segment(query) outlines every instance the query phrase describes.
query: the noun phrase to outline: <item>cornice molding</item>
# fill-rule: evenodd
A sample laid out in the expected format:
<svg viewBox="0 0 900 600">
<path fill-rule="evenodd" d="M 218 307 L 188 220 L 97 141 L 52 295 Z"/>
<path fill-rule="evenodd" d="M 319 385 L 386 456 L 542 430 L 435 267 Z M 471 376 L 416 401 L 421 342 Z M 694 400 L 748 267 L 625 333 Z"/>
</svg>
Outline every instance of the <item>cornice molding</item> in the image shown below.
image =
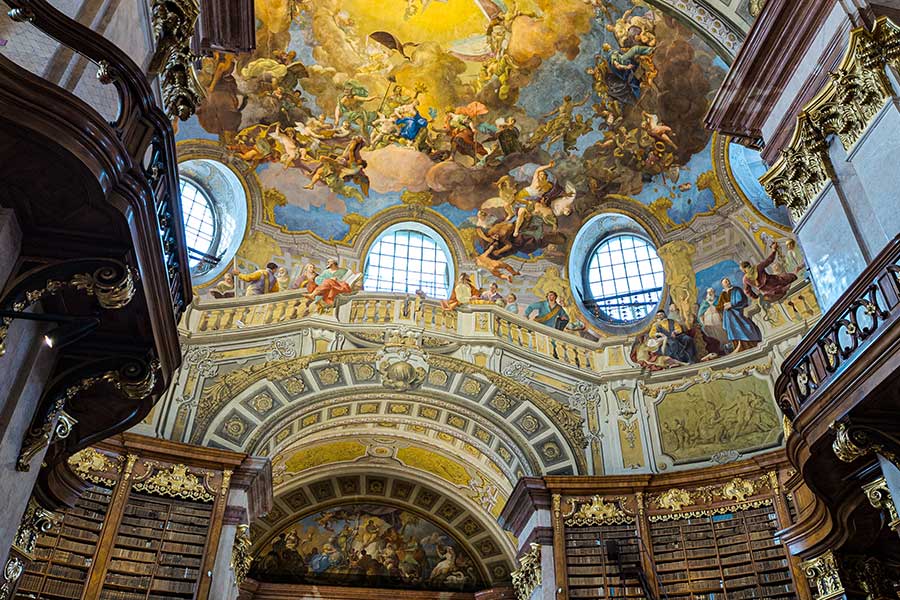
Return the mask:
<svg viewBox="0 0 900 600">
<path fill-rule="evenodd" d="M 744 142 L 757 147 L 762 144 L 762 128 L 803 57 L 838 0 L 812 0 L 801 2 L 794 0 L 769 0 L 751 29 L 705 118 L 706 127 L 739 138 Z"/>
</svg>

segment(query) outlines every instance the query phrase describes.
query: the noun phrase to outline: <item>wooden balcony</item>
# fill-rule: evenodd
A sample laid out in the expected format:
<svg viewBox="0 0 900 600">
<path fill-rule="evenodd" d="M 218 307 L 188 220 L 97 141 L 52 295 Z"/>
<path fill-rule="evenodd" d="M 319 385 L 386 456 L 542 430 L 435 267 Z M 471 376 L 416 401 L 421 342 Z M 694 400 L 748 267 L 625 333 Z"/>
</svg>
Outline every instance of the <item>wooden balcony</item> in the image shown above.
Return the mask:
<svg viewBox="0 0 900 600">
<path fill-rule="evenodd" d="M 20 259 L 0 302 L 0 308 L 97 317 L 101 324 L 92 334 L 57 352 L 56 367 L 23 447 L 23 454 L 40 444 L 50 444 L 45 463 L 52 467 L 77 449 L 134 425 L 145 416 L 182 361 L 176 326 L 192 293 L 181 213 L 174 135 L 168 116 L 159 106 L 145 72 L 124 51 L 104 37 L 68 17 L 43 0 L 6 0 L 10 18 L 27 34 L 51 41 L 46 46 L 76 53 L 95 67 L 100 86 L 115 90 L 115 118 L 107 119 L 94 105 L 0 52 L 0 206 L 14 210 L 22 235 Z M 15 322 L 0 320 L 0 337 Z"/>
<path fill-rule="evenodd" d="M 878 454 L 897 457 L 900 426 L 897 411 L 900 401 L 897 385 L 900 366 L 900 239 L 898 235 L 875 259 L 784 361 L 776 387 L 776 399 L 790 422 L 787 450 L 788 457 L 816 496 L 801 514 L 800 523 L 784 535 L 794 553 L 810 556 L 835 546 L 894 544 L 898 541 L 895 534 L 885 536 L 880 514 L 865 499 L 862 488 L 879 476 Z"/>
</svg>

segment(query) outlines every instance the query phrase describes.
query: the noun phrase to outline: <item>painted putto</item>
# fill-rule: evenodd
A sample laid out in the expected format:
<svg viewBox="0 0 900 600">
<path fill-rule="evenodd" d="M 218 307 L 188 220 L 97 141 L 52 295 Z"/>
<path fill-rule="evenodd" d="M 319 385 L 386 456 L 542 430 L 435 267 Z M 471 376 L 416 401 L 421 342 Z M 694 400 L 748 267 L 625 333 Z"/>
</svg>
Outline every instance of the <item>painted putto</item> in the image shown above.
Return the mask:
<svg viewBox="0 0 900 600">
<path fill-rule="evenodd" d="M 461 545 L 433 523 L 407 511 L 390 506 L 371 504 L 338 505 L 304 517 L 277 534 L 254 560 L 250 575 L 260 581 L 359 586 L 378 588 L 400 588 L 457 591 L 478 589 L 482 579 L 473 560 Z"/>
</svg>

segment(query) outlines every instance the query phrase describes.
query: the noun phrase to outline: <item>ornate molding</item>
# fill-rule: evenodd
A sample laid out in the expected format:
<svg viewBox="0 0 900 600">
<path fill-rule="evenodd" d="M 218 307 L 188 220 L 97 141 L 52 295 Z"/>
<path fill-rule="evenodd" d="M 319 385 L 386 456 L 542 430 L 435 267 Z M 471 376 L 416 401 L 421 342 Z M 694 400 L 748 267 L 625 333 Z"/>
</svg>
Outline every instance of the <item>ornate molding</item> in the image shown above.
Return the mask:
<svg viewBox="0 0 900 600">
<path fill-rule="evenodd" d="M 700 487 L 690 490 L 671 488 L 660 493 L 649 495 L 650 503 L 658 510 L 666 513 L 650 515 L 650 522 L 663 521 L 705 516 L 749 509 L 772 504 L 772 497 L 753 499 L 766 490 L 777 491 L 777 477 L 773 478 L 774 471 L 752 479 L 734 478 L 724 483 Z M 685 507 L 711 504 L 720 502 L 727 502 L 726 506 L 718 506 L 683 512 Z"/>
<path fill-rule="evenodd" d="M 654 399 L 658 398 L 665 393 L 684 390 L 694 385 L 705 383 L 721 379 L 732 379 L 746 376 L 755 373 L 762 375 L 768 374 L 771 370 L 773 365 L 771 357 L 768 361 L 719 370 L 715 370 L 707 368 L 701 370 L 694 376 L 663 385 L 655 386 L 649 386 L 640 381 L 639 387 L 646 397 Z"/>
<path fill-rule="evenodd" d="M 29 500 L 13 540 L 13 546 L 28 557 L 32 556 L 38 538 L 41 534 L 46 533 L 58 525 L 59 515 L 40 506 L 32 496 Z"/>
<path fill-rule="evenodd" d="M 74 472 L 82 479 L 89 482 L 112 487 L 116 484 L 116 479 L 102 476 L 106 474 L 122 472 L 122 457 L 113 458 L 89 446 L 68 458 L 68 463 Z"/>
<path fill-rule="evenodd" d="M 835 439 L 832 444 L 832 448 L 836 456 L 845 463 L 851 463 L 858 459 L 873 453 L 880 454 L 900 469 L 900 441 L 874 428 L 844 420 L 844 421 L 832 423 L 831 427 L 835 433 Z"/>
<path fill-rule="evenodd" d="M 9 556 L 4 566 L 2 576 L 2 584 L 0 584 L 0 600 L 10 600 L 15 589 L 18 580 L 24 572 L 26 567 L 26 563 L 23 557 L 18 556 L 14 548 L 10 552 Z"/>
<path fill-rule="evenodd" d="M 844 592 L 844 586 L 841 580 L 838 562 L 833 552 L 829 551 L 813 559 L 801 563 L 801 567 L 814 594 L 816 600 L 826 600 L 840 597 Z"/>
<path fill-rule="evenodd" d="M 30 470 L 30 463 L 34 457 L 56 440 L 68 438 L 77 421 L 65 412 L 67 403 L 80 394 L 100 384 L 107 384 L 112 386 L 127 398 L 133 400 L 140 400 L 150 395 L 156 385 L 156 375 L 159 368 L 158 362 L 152 361 L 149 365 L 135 360 L 129 360 L 116 370 L 109 370 L 95 376 L 85 378 L 67 387 L 54 398 L 39 424 L 30 429 L 23 440 L 16 466 L 16 470 L 26 472 Z"/>
<path fill-rule="evenodd" d="M 59 294 L 67 290 L 75 290 L 96 298 L 101 308 L 113 310 L 122 308 L 129 304 L 135 293 L 134 278 L 130 267 L 117 261 L 106 259 L 86 259 L 53 264 L 34 271 L 18 283 L 0 302 L 0 307 L 13 311 L 22 312 L 42 300 Z M 5 341 L 13 318 L 0 318 L 0 357 L 5 353 Z M 83 269 L 94 269 L 84 273 Z"/>
<path fill-rule="evenodd" d="M 613 498 L 611 502 L 606 501 L 602 496 L 594 495 L 590 501 L 583 504 L 566 517 L 565 522 L 566 526 L 591 526 L 611 524 L 625 524 L 634 522 L 634 516 L 623 508 L 624 497 Z"/>
<path fill-rule="evenodd" d="M 893 531 L 897 532 L 900 525 L 900 519 L 894 502 L 884 476 L 863 486 L 863 490 L 872 507 L 884 512 L 888 519 L 888 527 Z"/>
<path fill-rule="evenodd" d="M 879 17 L 871 31 L 859 27 L 851 32 L 847 50 L 838 68 L 831 72 L 828 84 L 800 111 L 792 138 L 778 160 L 760 180 L 767 192 L 777 204 L 787 206 L 796 222 L 800 220 L 810 204 L 834 176 L 828 153 L 830 135 L 836 135 L 844 148 L 848 151 L 859 139 L 893 92 L 885 71 L 887 65 L 896 64 L 900 54 L 900 29 L 886 17 Z"/>
<path fill-rule="evenodd" d="M 137 491 L 190 500 L 206 502 L 213 502 L 215 496 L 205 483 L 184 464 L 177 464 L 168 469 L 159 469 L 149 476 L 133 482 L 133 489 Z M 153 470 L 153 466 L 148 463 L 148 473 Z M 209 474 L 205 474 L 204 479 L 209 479 Z"/>
<path fill-rule="evenodd" d="M 252 541 L 250 535 L 250 526 L 247 524 L 238 524 L 236 530 L 233 545 L 230 565 L 234 573 L 235 581 L 237 587 L 241 585 L 248 575 L 253 558 L 251 553 Z"/>
<path fill-rule="evenodd" d="M 529 600 L 535 589 L 541 585 L 542 581 L 541 556 L 541 546 L 536 543 L 531 543 L 529 551 L 522 556 L 519 560 L 520 567 L 511 573 L 511 577 L 513 586 L 517 600 Z"/>
<path fill-rule="evenodd" d="M 192 64 L 194 57 L 190 49 L 190 44 L 196 22 L 199 15 L 199 6 L 197 0 L 152 0 L 152 21 L 157 46 L 149 68 L 151 73 L 159 73 L 164 107 L 171 119 L 178 118 L 184 121 L 191 117 L 204 96 L 202 88 L 196 78 Z"/>
</svg>

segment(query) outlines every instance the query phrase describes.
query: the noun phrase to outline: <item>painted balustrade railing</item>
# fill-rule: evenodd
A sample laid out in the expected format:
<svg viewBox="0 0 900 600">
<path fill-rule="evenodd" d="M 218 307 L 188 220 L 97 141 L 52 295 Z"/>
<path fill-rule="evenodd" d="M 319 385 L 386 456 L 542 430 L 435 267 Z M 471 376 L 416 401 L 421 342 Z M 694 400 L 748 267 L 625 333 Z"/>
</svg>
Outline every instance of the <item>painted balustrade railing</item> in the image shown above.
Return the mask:
<svg viewBox="0 0 900 600">
<path fill-rule="evenodd" d="M 836 385 L 842 373 L 879 338 L 890 335 L 900 337 L 898 329 L 900 318 L 900 235 L 884 249 L 848 289 L 841 298 L 820 320 L 783 363 L 780 376 L 776 384 L 776 396 L 783 411 L 792 419 L 812 404 L 828 385 Z"/>
<path fill-rule="evenodd" d="M 472 342 L 486 341 L 548 358 L 577 369 L 597 373 L 632 368 L 626 361 L 633 340 L 613 337 L 590 340 L 570 331 L 562 331 L 543 325 L 491 303 L 475 303 L 462 306 L 455 310 L 444 310 L 438 301 L 399 295 L 363 291 L 338 298 L 336 307 L 323 308 L 306 297 L 305 290 L 291 290 L 259 296 L 251 296 L 226 299 L 195 299 L 182 323 L 182 333 L 191 336 L 262 329 L 272 334 L 287 333 L 301 321 L 314 325 L 342 327 L 352 335 L 357 332 L 372 332 L 384 325 L 406 326 L 441 335 L 452 340 Z M 755 307 L 751 312 L 763 332 L 764 339 L 776 343 L 801 335 L 807 326 L 805 319 L 792 320 L 786 308 L 782 306 L 783 320 L 775 324 Z M 808 286 L 798 286 L 788 298 L 795 299 L 800 295 L 812 296 Z M 697 363 L 697 368 L 710 363 Z"/>
<path fill-rule="evenodd" d="M 364 327 L 390 324 L 405 325 L 458 338 L 486 337 L 531 352 L 552 358 L 581 369 L 594 370 L 599 363 L 596 353 L 604 351 L 607 344 L 594 342 L 536 323 L 491 304 L 474 304 L 461 307 L 457 310 L 444 310 L 437 301 L 427 300 L 416 302 L 415 298 L 365 292 L 340 300 L 335 308 L 323 309 L 306 298 L 303 291 L 289 291 L 266 295 L 227 299 L 195 301 L 183 325 L 188 331 L 200 334 L 268 326 L 274 328 L 302 318 L 315 318 Z"/>
</svg>

